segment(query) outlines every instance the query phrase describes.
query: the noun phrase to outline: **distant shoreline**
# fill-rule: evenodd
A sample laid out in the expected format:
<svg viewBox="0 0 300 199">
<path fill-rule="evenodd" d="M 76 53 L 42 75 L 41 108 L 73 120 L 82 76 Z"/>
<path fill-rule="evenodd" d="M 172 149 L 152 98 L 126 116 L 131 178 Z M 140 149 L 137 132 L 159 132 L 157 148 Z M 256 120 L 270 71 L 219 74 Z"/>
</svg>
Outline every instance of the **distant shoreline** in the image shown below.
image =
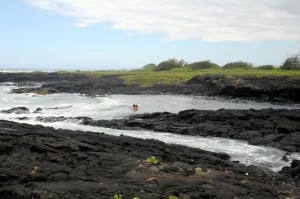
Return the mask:
<svg viewBox="0 0 300 199">
<path fill-rule="evenodd" d="M 34 84 L 38 83 L 43 85 L 37 88 L 24 88 L 13 90 L 17 93 L 31 92 L 49 94 L 57 92 L 72 93 L 79 93 L 93 96 L 97 95 L 114 94 L 171 94 L 194 95 L 220 96 L 228 98 L 236 98 L 270 102 L 289 103 L 300 103 L 300 76 L 265 76 L 261 77 L 249 76 L 237 76 L 229 77 L 217 74 L 195 75 L 190 74 L 191 78 L 179 83 L 163 83 L 157 82 L 152 85 L 144 86 L 138 83 L 140 78 L 151 79 L 151 77 L 147 77 L 148 73 L 142 73 L 131 71 L 115 71 L 113 72 L 56 72 L 52 73 L 44 72 L 22 73 L 0 73 L 0 82 L 13 82 L 27 85 L 31 83 Z M 171 79 L 176 77 L 177 73 L 167 76 L 166 72 L 164 79 Z M 136 83 L 128 83 L 129 79 L 136 79 Z"/>
<path fill-rule="evenodd" d="M 62 69 L 45 69 L 29 68 L 0 68 L 0 73 L 26 73 L 41 72 L 50 73 L 59 71 Z M 72 70 L 64 69 L 64 71 L 73 72 L 77 71 L 76 70 Z"/>
</svg>

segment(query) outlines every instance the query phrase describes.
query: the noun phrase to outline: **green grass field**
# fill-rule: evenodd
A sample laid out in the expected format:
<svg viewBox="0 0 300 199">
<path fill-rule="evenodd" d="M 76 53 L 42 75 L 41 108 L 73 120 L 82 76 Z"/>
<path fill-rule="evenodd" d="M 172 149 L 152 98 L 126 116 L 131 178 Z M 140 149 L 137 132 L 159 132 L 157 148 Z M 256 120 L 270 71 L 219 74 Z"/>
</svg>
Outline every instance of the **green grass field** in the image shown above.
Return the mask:
<svg viewBox="0 0 300 199">
<path fill-rule="evenodd" d="M 71 73 L 81 74 L 85 74 L 90 76 L 99 77 L 105 75 L 119 75 L 128 85 L 137 84 L 143 86 L 150 86 L 156 84 L 177 84 L 184 83 L 193 77 L 197 75 L 203 76 L 206 75 L 223 75 L 228 78 L 243 77 L 257 77 L 257 78 L 269 76 L 276 77 L 284 76 L 289 77 L 300 77 L 300 70 L 282 70 L 278 69 L 268 70 L 254 69 L 256 68 L 248 69 L 241 69 L 243 68 L 235 69 L 208 69 L 192 70 L 186 67 L 182 67 L 180 68 L 176 68 L 171 70 L 163 71 L 142 70 L 142 69 L 128 71 L 124 70 L 108 71 L 77 71 Z M 67 73 L 69 72 L 63 71 L 58 72 L 61 73 Z"/>
</svg>

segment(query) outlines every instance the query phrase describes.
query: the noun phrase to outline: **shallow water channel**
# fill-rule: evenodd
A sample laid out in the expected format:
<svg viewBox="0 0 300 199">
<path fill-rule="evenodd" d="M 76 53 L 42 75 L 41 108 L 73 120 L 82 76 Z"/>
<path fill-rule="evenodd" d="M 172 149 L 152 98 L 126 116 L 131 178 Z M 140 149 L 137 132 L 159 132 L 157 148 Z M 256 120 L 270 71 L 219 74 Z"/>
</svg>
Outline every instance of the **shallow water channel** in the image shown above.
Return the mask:
<svg viewBox="0 0 300 199">
<path fill-rule="evenodd" d="M 166 143 L 178 144 L 191 147 L 204 149 L 210 151 L 228 153 L 232 158 L 232 160 L 236 160 L 248 165 L 256 165 L 271 170 L 276 171 L 280 170 L 282 166 L 290 165 L 290 162 L 284 162 L 280 159 L 286 152 L 273 148 L 250 145 L 243 141 L 221 138 L 193 136 L 178 135 L 170 133 L 146 131 L 147 130 L 134 131 L 118 130 L 98 127 L 79 125 L 80 120 L 70 119 L 65 121 L 49 123 L 44 123 L 36 120 L 38 116 L 46 117 L 53 116 L 57 117 L 61 116 L 68 117 L 86 116 L 95 119 L 114 119 L 127 117 L 132 114 L 150 112 L 161 112 L 166 111 L 176 113 L 180 111 L 189 109 L 216 110 L 223 108 L 230 109 L 255 109 L 272 108 L 276 109 L 280 108 L 295 109 L 300 109 L 300 104 L 288 105 L 280 105 L 250 101 L 232 100 L 202 96 L 159 95 L 117 95 L 90 97 L 78 94 L 67 94 L 37 95 L 32 93 L 26 94 L 18 94 L 10 93 L 11 89 L 18 87 L 10 83 L 2 83 L 0 86 L 0 110 L 6 110 L 15 107 L 25 106 L 31 111 L 27 114 L 12 114 L 0 113 L 0 119 L 32 124 L 40 124 L 46 126 L 50 126 L 57 128 L 98 132 L 103 132 L 107 134 L 118 136 L 121 134 L 145 139 L 152 138 L 162 141 Z M 139 112 L 133 113 L 131 109 L 132 104 L 139 104 Z M 300 159 L 300 153 L 289 154 L 289 159 Z M 38 108 L 42 108 L 41 113 L 32 113 Z M 26 120 L 19 120 L 25 116 Z"/>
</svg>

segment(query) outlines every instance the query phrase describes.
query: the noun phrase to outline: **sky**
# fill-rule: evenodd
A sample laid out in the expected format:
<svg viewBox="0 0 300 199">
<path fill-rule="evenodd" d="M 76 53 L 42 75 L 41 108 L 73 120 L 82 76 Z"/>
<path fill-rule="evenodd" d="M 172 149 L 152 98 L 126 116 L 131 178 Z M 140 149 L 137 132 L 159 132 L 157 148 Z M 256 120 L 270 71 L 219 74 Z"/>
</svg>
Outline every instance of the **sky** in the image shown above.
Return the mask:
<svg viewBox="0 0 300 199">
<path fill-rule="evenodd" d="M 252 63 L 256 66 L 265 64 L 280 65 L 289 56 L 300 53 L 300 0 L 294 0 L 139 0 L 0 0 L 0 68 L 72 69 L 89 70 L 130 69 L 140 68 L 149 63 L 157 64 L 170 58 L 183 59 L 189 63 L 208 60 L 221 65 L 235 61 L 244 61 Z"/>
</svg>

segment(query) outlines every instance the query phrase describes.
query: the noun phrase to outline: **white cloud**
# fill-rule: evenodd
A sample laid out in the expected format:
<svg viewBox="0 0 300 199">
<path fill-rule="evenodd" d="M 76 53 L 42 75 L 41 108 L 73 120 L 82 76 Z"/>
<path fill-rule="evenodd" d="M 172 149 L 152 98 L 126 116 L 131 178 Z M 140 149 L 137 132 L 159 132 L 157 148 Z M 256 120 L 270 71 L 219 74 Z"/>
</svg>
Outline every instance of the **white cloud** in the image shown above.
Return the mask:
<svg viewBox="0 0 300 199">
<path fill-rule="evenodd" d="M 227 41 L 251 41 L 274 40 L 300 40 L 300 2 L 299 0 L 260 0 L 258 1 L 250 0 L 153 0 L 54 0 L 26 0 L 33 6 L 39 9 L 57 12 L 63 15 L 75 18 L 74 26 L 82 27 L 105 22 L 111 23 L 113 28 L 141 34 L 156 33 L 161 33 L 165 39 L 175 40 L 196 39 L 218 42 Z"/>
</svg>

